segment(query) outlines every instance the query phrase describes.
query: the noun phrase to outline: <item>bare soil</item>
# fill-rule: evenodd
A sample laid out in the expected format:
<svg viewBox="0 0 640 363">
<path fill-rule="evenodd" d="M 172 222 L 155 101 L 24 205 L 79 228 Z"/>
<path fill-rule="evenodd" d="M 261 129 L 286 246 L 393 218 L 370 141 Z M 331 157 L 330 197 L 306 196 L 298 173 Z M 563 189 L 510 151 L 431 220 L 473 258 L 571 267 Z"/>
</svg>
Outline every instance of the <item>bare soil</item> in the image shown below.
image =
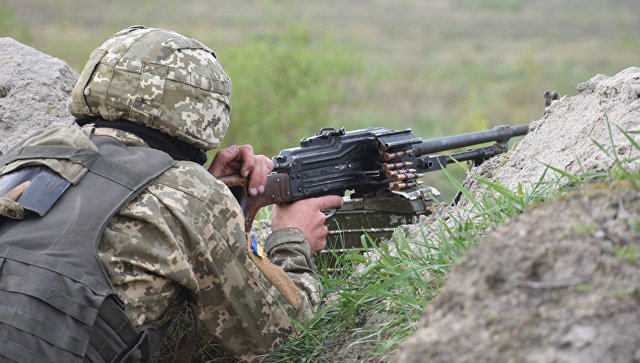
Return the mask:
<svg viewBox="0 0 640 363">
<path fill-rule="evenodd" d="M 426 360 L 437 362 L 525 361 L 530 362 L 627 362 L 640 361 L 640 307 L 640 190 L 630 182 L 592 185 L 555 203 L 541 205 L 493 232 L 465 257 L 463 262 L 452 273 L 440 294 L 425 310 L 420 328 L 414 337 L 405 342 L 394 360 L 398 362 L 421 362 Z"/>
</svg>

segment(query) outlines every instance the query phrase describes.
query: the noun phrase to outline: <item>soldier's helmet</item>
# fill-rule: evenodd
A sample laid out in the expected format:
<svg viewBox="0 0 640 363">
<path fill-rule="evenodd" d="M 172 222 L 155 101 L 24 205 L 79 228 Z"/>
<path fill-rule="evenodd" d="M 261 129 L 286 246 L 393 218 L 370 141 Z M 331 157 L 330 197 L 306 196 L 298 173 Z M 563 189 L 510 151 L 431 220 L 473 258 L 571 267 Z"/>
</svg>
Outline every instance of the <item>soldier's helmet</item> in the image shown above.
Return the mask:
<svg viewBox="0 0 640 363">
<path fill-rule="evenodd" d="M 117 33 L 93 51 L 72 93 L 67 106 L 71 114 L 77 118 L 89 116 L 99 116 L 106 120 L 124 119 L 151 127 L 195 146 L 206 149 L 216 148 L 223 138 L 229 124 L 231 82 L 218 61 L 213 51 L 199 41 L 191 39 L 169 30 L 134 26 Z"/>
</svg>

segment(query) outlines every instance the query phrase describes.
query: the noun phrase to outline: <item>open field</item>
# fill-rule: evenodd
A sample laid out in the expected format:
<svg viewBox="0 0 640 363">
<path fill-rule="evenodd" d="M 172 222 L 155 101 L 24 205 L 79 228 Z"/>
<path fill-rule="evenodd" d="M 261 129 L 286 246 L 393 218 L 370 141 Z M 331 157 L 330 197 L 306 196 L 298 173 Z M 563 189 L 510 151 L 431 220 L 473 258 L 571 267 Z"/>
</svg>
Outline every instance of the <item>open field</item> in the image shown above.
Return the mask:
<svg viewBox="0 0 640 363">
<path fill-rule="evenodd" d="M 636 21 L 640 3 L 633 1 L 479 1 L 322 1 L 241 1 L 227 2 L 191 1 L 162 1 L 3 0 L 2 35 L 8 35 L 64 60 L 79 72 L 91 50 L 113 32 L 132 24 L 167 27 L 203 40 L 217 51 L 223 63 L 231 69 L 233 65 L 225 63 L 225 53 L 229 48 L 242 46 L 257 37 L 281 34 L 290 23 L 304 24 L 314 39 L 329 37 L 348 47 L 353 54 L 360 57 L 368 72 L 362 76 L 379 79 L 378 88 L 358 91 L 358 100 L 332 112 L 332 116 L 343 120 L 346 126 L 354 119 L 362 118 L 362 112 L 421 130 L 420 122 L 437 121 L 448 124 L 469 121 L 479 112 L 491 123 L 523 122 L 541 115 L 542 92 L 546 89 L 557 89 L 563 94 L 575 94 L 575 84 L 597 73 L 610 74 L 638 62 L 640 24 Z M 462 124 L 459 130 L 475 126 Z M 236 94 L 252 90 L 235 90 Z M 234 79 L 242 76 L 231 74 Z"/>
</svg>

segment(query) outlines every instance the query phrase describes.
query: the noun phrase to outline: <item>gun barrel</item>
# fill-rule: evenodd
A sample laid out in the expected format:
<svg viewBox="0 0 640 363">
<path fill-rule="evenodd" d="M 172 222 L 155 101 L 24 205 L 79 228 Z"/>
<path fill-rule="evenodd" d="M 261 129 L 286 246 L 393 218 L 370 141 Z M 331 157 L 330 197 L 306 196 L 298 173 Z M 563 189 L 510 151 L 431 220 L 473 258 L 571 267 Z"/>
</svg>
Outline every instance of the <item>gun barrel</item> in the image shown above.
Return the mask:
<svg viewBox="0 0 640 363">
<path fill-rule="evenodd" d="M 529 129 L 529 124 L 515 126 L 497 126 L 490 130 L 475 132 L 432 139 L 424 141 L 420 144 L 414 147 L 414 151 L 416 156 L 435 153 L 479 144 L 494 141 L 501 142 L 506 141 L 515 136 L 525 135 Z"/>
</svg>

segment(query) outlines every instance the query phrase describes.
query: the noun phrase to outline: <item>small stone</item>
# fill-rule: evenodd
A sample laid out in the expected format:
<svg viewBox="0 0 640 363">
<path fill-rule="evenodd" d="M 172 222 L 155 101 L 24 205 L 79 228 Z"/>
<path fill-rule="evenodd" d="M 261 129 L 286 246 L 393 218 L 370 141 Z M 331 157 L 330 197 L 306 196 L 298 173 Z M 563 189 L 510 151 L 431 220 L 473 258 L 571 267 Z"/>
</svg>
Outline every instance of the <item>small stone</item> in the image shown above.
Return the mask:
<svg viewBox="0 0 640 363">
<path fill-rule="evenodd" d="M 4 98 L 9 94 L 10 88 L 11 87 L 0 85 L 0 98 Z"/>
<path fill-rule="evenodd" d="M 613 244 L 608 240 L 603 240 L 600 245 L 601 251 L 607 253 L 612 251 L 613 249 Z"/>
</svg>

